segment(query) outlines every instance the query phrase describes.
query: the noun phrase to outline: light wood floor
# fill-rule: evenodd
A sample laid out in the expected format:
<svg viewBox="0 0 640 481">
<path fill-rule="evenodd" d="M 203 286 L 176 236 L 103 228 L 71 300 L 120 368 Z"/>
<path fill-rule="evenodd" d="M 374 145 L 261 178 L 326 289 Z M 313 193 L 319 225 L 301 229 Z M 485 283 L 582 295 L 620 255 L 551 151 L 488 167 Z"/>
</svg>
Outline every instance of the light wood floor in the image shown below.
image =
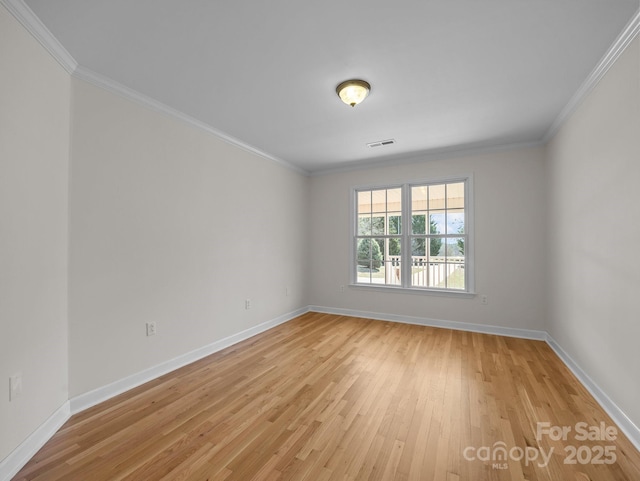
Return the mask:
<svg viewBox="0 0 640 481">
<path fill-rule="evenodd" d="M 158 379 L 72 417 L 19 474 L 15 480 L 115 481 L 198 480 L 222 481 L 347 480 L 554 480 L 640 480 L 640 454 L 620 432 L 616 441 L 576 441 L 575 424 L 615 426 L 609 418 L 544 342 L 320 314 L 310 313 Z M 537 439 L 538 422 L 572 429 L 566 441 L 552 441 L 546 434 Z M 554 450 L 546 467 L 540 457 L 534 462 L 516 459 L 528 449 L 529 453 Z M 486 459 L 500 445 L 509 451 L 506 461 Z M 576 464 L 564 464 L 572 446 L 577 449 Z M 612 452 L 616 459 L 613 464 L 595 464 L 586 461 L 611 459 Z"/>
</svg>

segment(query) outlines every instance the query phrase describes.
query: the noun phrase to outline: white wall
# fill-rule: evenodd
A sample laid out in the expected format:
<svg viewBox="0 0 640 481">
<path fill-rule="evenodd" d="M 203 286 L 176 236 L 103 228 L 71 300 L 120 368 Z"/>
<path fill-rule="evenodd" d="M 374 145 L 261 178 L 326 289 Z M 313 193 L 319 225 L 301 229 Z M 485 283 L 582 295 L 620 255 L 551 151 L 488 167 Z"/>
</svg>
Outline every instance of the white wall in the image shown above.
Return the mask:
<svg viewBox="0 0 640 481">
<path fill-rule="evenodd" d="M 0 303 L 0 386 L 5 384 L 5 395 L 0 390 L 0 461 L 69 399 L 309 304 L 337 308 L 527 329 L 546 329 L 628 416 L 640 426 L 637 340 L 640 336 L 635 297 L 640 290 L 640 260 L 636 252 L 640 239 L 640 191 L 637 187 L 640 169 L 640 41 L 636 39 L 547 148 L 533 148 L 375 168 L 306 178 L 181 122 L 152 111 L 109 92 L 70 77 L 0 5 Z M 350 287 L 340 293 L 339 285 L 349 285 L 349 195 L 353 186 L 474 174 L 476 291 L 490 298 L 486 307 L 478 299 L 376 292 Z M 8 377 L 18 372 L 23 374 L 24 392 L 18 400 L 8 402 Z M 145 322 L 158 323 L 158 335 L 145 337 Z M 244 310 L 245 298 L 253 299 L 253 309 Z"/>
<path fill-rule="evenodd" d="M 0 461 L 68 400 L 67 351 L 67 219 L 70 85 L 68 75 L 0 4 Z M 23 392 L 21 397 L 9 403 L 9 377 L 19 372 L 23 378 Z"/>
<path fill-rule="evenodd" d="M 638 374 L 640 366 L 638 296 L 640 292 L 640 187 L 640 39 L 636 38 L 560 131 L 548 146 L 550 209 L 550 243 L 553 247 L 550 268 L 550 312 L 548 330 L 564 349 L 635 423 L 640 427 L 640 384 Z"/>
<path fill-rule="evenodd" d="M 73 84 L 70 234 L 70 396 L 82 394 L 306 305 L 307 202 L 308 178 L 282 166 L 231 145 L 210 134 L 75 78 Z M 157 321 L 158 335 L 146 338 L 145 322 Z M 252 300 L 252 310 L 244 310 L 247 297 Z"/>
<path fill-rule="evenodd" d="M 545 270 L 544 263 L 546 218 L 544 172 L 544 148 L 531 148 L 458 158 L 452 158 L 316 176 L 311 179 L 311 263 L 313 275 L 311 279 L 310 301 L 313 305 L 416 317 L 527 329 L 543 329 L 546 312 Z M 372 291 L 362 288 L 347 287 L 346 292 L 340 292 L 339 285 L 349 285 L 349 209 L 351 188 L 360 185 L 381 184 L 461 175 L 474 174 L 476 292 L 488 296 L 489 305 L 481 305 L 479 298 L 456 298 L 430 295 Z"/>
</svg>

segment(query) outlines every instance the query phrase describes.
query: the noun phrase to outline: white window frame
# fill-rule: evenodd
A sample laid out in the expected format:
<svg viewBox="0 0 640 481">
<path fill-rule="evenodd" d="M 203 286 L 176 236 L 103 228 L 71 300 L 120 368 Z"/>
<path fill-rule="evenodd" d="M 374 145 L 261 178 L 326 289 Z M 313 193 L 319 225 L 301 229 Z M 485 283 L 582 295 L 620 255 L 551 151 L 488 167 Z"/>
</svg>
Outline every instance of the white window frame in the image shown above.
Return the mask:
<svg viewBox="0 0 640 481">
<path fill-rule="evenodd" d="M 366 290 L 373 290 L 419 294 L 464 297 L 470 297 L 475 296 L 475 267 L 474 250 L 475 246 L 474 227 L 474 207 L 473 174 L 468 175 L 415 180 L 399 183 L 381 183 L 353 186 L 351 190 L 350 201 L 350 253 L 349 268 L 350 287 Z M 465 245 L 465 289 L 455 289 L 411 286 L 411 269 L 402 268 L 401 272 L 401 285 L 357 283 L 357 196 L 359 191 L 402 188 L 402 232 L 401 236 L 403 258 L 402 266 L 409 265 L 404 256 L 411 252 L 411 188 L 416 186 L 433 185 L 464 182 L 465 188 L 465 230 L 467 237 L 467 245 Z"/>
</svg>

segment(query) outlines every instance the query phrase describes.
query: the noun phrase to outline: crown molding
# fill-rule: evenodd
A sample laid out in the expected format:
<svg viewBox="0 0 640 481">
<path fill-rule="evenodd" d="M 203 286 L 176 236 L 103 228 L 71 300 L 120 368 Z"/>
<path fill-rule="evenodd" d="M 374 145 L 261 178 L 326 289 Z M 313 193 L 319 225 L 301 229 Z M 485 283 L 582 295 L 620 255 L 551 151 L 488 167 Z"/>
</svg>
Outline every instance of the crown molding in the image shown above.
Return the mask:
<svg viewBox="0 0 640 481">
<path fill-rule="evenodd" d="M 449 148 L 409 153 L 403 156 L 385 157 L 374 159 L 370 158 L 352 162 L 346 165 L 325 169 L 320 169 L 311 171 L 310 176 L 319 176 L 343 173 L 369 169 L 412 164 L 417 164 L 432 161 L 478 156 L 513 150 L 522 150 L 539 147 L 545 144 L 542 140 L 536 140 L 538 141 L 506 143 L 472 147 L 468 147 L 456 146 Z"/>
<path fill-rule="evenodd" d="M 80 65 L 63 46 L 23 0 L 0 0 L 0 2 L 70 75 L 134 101 L 152 110 L 171 116 L 214 135 L 226 142 L 250 153 L 277 163 L 284 167 L 306 176 L 310 173 L 295 165 L 267 153 L 250 145 L 184 113 L 173 108 Z"/>
<path fill-rule="evenodd" d="M 558 115 L 540 140 L 521 144 L 510 144 L 466 149 L 458 147 L 450 150 L 428 151 L 421 155 L 417 154 L 398 159 L 369 159 L 334 168 L 312 170 L 310 171 L 267 153 L 186 114 L 88 69 L 79 64 L 41 21 L 23 0 L 0 0 L 0 2 L 32 35 L 69 74 L 124 97 L 153 110 L 175 118 L 215 135 L 224 141 L 241 149 L 277 163 L 302 175 L 323 175 L 358 170 L 387 165 L 391 162 L 403 164 L 457 156 L 467 156 L 517 148 L 524 148 L 547 144 L 604 76 L 630 43 L 640 34 L 640 8 L 635 14 L 594 69 Z"/>
<path fill-rule="evenodd" d="M 587 96 L 591 92 L 612 66 L 632 41 L 637 37 L 640 32 L 640 8 L 632 18 L 594 69 L 558 115 L 545 134 L 542 139 L 542 143 L 546 144 L 551 140 Z"/>
<path fill-rule="evenodd" d="M 475 147 L 456 146 L 449 149 L 440 149 L 410 154 L 396 158 L 392 157 L 386 157 L 375 159 L 365 159 L 336 167 L 312 170 L 310 176 L 317 176 L 348 172 L 391 165 L 411 164 L 435 160 L 440 160 L 455 157 L 465 157 L 493 153 L 502 151 L 532 148 L 547 144 L 560 129 L 578 107 L 583 100 L 595 87 L 629 45 L 640 33 L 640 8 L 634 15 L 596 66 L 555 119 L 549 128 L 539 140 L 527 142 L 499 144 Z"/>
<path fill-rule="evenodd" d="M 209 133 L 234 146 L 258 156 L 272 161 L 280 165 L 303 175 L 309 175 L 309 172 L 303 169 L 277 157 L 273 156 L 207 124 L 161 102 L 115 81 L 109 78 L 82 66 L 78 66 L 73 73 L 73 77 L 87 82 L 135 102 L 144 107 L 179 120 Z"/>
<path fill-rule="evenodd" d="M 78 68 L 78 63 L 35 14 L 23 0 L 0 0 L 0 2 L 50 54 L 70 75 Z"/>
</svg>

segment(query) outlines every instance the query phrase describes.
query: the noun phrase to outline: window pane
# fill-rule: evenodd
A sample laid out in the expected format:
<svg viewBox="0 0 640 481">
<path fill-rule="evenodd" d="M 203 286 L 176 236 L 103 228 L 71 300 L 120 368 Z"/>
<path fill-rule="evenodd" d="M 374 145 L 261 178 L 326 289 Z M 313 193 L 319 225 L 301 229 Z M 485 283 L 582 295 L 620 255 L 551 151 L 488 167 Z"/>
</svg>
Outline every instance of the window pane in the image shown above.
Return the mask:
<svg viewBox="0 0 640 481">
<path fill-rule="evenodd" d="M 386 284 L 391 285 L 401 285 L 402 282 L 400 261 L 392 260 L 385 262 L 385 280 Z"/>
<path fill-rule="evenodd" d="M 466 238 L 456 238 L 455 240 L 457 248 L 457 255 L 462 256 L 466 256 L 465 252 Z"/>
<path fill-rule="evenodd" d="M 371 273 L 370 268 L 359 265 L 357 267 L 357 283 L 371 283 Z"/>
<path fill-rule="evenodd" d="M 383 235 L 385 234 L 384 230 L 385 218 L 381 216 L 375 216 L 372 218 L 371 231 L 371 235 Z"/>
<path fill-rule="evenodd" d="M 456 289 L 465 290 L 465 274 L 464 263 L 460 262 L 456 262 L 454 263 L 447 263 L 446 266 L 447 273 L 446 284 L 446 288 L 451 289 Z"/>
<path fill-rule="evenodd" d="M 451 262 L 455 260 L 452 260 L 460 257 L 464 258 L 464 244 L 465 238 L 447 238 L 446 254 L 449 258 L 448 261 Z"/>
<path fill-rule="evenodd" d="M 389 256 L 398 256 L 398 258 L 401 254 L 401 238 L 389 238 L 388 241 L 388 252 Z"/>
<path fill-rule="evenodd" d="M 358 244 L 357 280 L 360 282 L 376 284 L 385 284 L 385 268 L 383 260 L 384 238 L 379 239 L 361 239 Z"/>
<path fill-rule="evenodd" d="M 426 242 L 426 238 L 412 238 L 411 243 L 412 257 L 421 256 L 423 257 L 426 256 L 426 248 L 425 250 Z"/>
<path fill-rule="evenodd" d="M 429 241 L 429 255 L 432 257 L 444 256 L 443 242 L 443 238 L 430 238 Z"/>
<path fill-rule="evenodd" d="M 375 190 L 371 192 L 372 196 L 372 212 L 377 213 L 386 211 L 386 190 Z"/>
<path fill-rule="evenodd" d="M 371 235 L 371 217 L 368 215 L 364 216 L 358 216 L 358 228 L 357 235 L 362 236 Z"/>
<path fill-rule="evenodd" d="M 422 211 L 427 210 L 427 190 L 428 190 L 427 186 L 414 186 L 411 191 L 412 211 Z"/>
<path fill-rule="evenodd" d="M 463 209 L 465 205 L 464 202 L 464 182 L 457 183 L 447 184 L 447 209 Z"/>
<path fill-rule="evenodd" d="M 371 211 L 371 191 L 362 191 L 357 193 L 357 201 L 358 203 L 357 210 L 359 214 L 370 213 Z"/>
<path fill-rule="evenodd" d="M 395 189 L 391 189 L 387 190 L 387 206 L 386 210 L 389 212 L 400 212 L 402 209 L 402 188 L 397 188 Z"/>
<path fill-rule="evenodd" d="M 365 267 L 370 267 L 371 253 L 371 239 L 360 239 L 357 244 L 357 265 Z"/>
<path fill-rule="evenodd" d="M 412 234 L 426 234 L 426 213 L 418 213 L 412 215 Z"/>
<path fill-rule="evenodd" d="M 445 209 L 445 184 L 441 184 L 437 185 L 430 185 L 428 190 L 429 196 L 429 201 L 428 210 Z"/>
<path fill-rule="evenodd" d="M 413 256 L 411 266 L 411 287 L 427 287 L 428 281 L 429 264 L 427 261 L 426 257 Z"/>
<path fill-rule="evenodd" d="M 401 215 L 397 214 L 399 215 L 390 215 L 388 218 L 388 234 L 391 235 L 396 235 L 401 234 Z"/>
<path fill-rule="evenodd" d="M 357 260 L 358 264 L 364 267 L 375 268 L 379 268 L 382 261 L 382 250 L 380 246 L 380 243 L 384 244 L 384 239 L 359 239 L 357 246 Z"/>
<path fill-rule="evenodd" d="M 386 254 L 384 259 L 384 263 L 383 267 L 384 271 L 384 283 L 390 285 L 401 285 L 402 280 L 401 275 L 401 238 L 386 238 L 387 245 L 385 250 Z"/>
<path fill-rule="evenodd" d="M 384 255 L 385 243 L 385 239 L 383 238 L 381 239 L 373 239 L 371 245 L 371 251 L 372 269 L 381 269 Z"/>
<path fill-rule="evenodd" d="M 445 234 L 446 229 L 445 218 L 445 211 L 431 211 L 429 214 L 429 234 Z"/>
<path fill-rule="evenodd" d="M 464 210 L 447 210 L 447 234 L 461 234 L 465 233 L 464 218 Z"/>
<path fill-rule="evenodd" d="M 429 265 L 429 271 L 428 282 L 427 287 L 440 288 L 446 288 L 446 280 L 447 276 L 446 271 L 446 263 L 442 262 L 431 262 Z"/>
</svg>

